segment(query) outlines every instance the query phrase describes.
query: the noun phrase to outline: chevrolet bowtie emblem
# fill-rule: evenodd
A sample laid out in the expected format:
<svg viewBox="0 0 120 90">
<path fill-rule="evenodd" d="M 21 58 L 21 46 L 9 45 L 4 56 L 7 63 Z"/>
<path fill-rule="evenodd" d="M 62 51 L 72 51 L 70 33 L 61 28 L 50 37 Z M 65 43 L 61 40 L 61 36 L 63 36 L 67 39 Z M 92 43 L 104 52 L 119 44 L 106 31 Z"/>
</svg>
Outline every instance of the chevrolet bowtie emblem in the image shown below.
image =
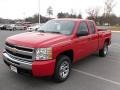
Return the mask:
<svg viewBox="0 0 120 90">
<path fill-rule="evenodd" d="M 17 49 L 16 48 L 12 48 L 12 52 L 15 53 L 17 52 Z"/>
</svg>

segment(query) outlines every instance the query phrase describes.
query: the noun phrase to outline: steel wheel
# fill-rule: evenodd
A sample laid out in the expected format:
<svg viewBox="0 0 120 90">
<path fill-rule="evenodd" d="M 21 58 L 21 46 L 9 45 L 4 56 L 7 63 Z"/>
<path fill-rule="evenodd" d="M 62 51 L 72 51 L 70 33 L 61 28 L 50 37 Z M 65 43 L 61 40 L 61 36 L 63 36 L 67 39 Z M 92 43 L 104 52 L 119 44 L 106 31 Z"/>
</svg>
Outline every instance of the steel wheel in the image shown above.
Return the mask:
<svg viewBox="0 0 120 90">
<path fill-rule="evenodd" d="M 105 43 L 103 49 L 99 50 L 99 56 L 101 57 L 105 57 L 107 55 L 108 51 L 108 45 L 109 44 Z"/>
<path fill-rule="evenodd" d="M 59 73 L 61 78 L 66 78 L 68 75 L 70 70 L 69 69 L 69 63 L 66 61 L 65 61 L 61 64 Z"/>
<path fill-rule="evenodd" d="M 104 50 L 104 54 L 107 55 L 108 51 L 108 47 L 109 46 L 105 45 Z"/>
<path fill-rule="evenodd" d="M 62 82 L 66 80 L 69 76 L 71 71 L 71 61 L 69 57 L 64 55 L 60 55 L 62 56 L 59 56 L 57 60 L 58 60 L 56 64 L 56 66 L 53 78 L 54 78 L 54 81 L 58 82 Z"/>
</svg>

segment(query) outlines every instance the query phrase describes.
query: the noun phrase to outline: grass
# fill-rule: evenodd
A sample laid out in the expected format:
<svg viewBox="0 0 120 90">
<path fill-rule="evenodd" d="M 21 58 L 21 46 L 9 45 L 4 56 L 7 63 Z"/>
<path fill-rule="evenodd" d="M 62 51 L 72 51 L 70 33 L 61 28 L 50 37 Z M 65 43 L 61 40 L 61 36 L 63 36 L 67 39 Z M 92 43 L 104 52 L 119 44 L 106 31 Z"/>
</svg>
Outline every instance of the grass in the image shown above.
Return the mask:
<svg viewBox="0 0 120 90">
<path fill-rule="evenodd" d="M 113 31 L 120 31 L 120 26 L 98 26 L 99 28 L 112 30 Z"/>
<path fill-rule="evenodd" d="M 112 26 L 108 29 L 111 29 L 113 31 L 120 31 L 120 26 Z"/>
</svg>

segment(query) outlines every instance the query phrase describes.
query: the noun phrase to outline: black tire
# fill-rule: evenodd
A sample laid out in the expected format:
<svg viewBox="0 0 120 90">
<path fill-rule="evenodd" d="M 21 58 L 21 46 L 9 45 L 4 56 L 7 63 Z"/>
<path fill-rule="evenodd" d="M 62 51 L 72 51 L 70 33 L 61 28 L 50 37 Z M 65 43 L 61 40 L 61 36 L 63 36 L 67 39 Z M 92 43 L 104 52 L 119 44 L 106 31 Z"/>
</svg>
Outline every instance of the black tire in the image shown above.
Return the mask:
<svg viewBox="0 0 120 90">
<path fill-rule="evenodd" d="M 37 28 L 34 30 L 37 31 L 39 29 Z"/>
<path fill-rule="evenodd" d="M 13 31 L 17 30 L 15 29 L 17 28 L 13 28 Z"/>
<path fill-rule="evenodd" d="M 101 57 L 105 57 L 108 53 L 108 45 L 109 44 L 105 43 L 103 49 L 99 50 L 99 56 Z"/>
<path fill-rule="evenodd" d="M 55 70 L 53 79 L 54 79 L 55 82 L 62 82 L 66 80 L 69 76 L 71 71 L 71 61 L 69 57 L 64 55 L 61 55 L 58 59 L 57 61 Z M 67 71 L 63 74 L 66 76 L 62 76 L 62 75 L 65 70 Z M 65 68 L 64 66 L 61 65 L 65 64 L 66 62 L 66 64 Z M 68 65 L 69 63 L 69 68 L 66 68 L 68 66 L 67 63 Z M 64 67 L 64 71 L 62 68 Z M 68 69 L 68 71 L 66 70 Z M 60 71 L 60 69 L 61 69 L 61 70 Z"/>
</svg>

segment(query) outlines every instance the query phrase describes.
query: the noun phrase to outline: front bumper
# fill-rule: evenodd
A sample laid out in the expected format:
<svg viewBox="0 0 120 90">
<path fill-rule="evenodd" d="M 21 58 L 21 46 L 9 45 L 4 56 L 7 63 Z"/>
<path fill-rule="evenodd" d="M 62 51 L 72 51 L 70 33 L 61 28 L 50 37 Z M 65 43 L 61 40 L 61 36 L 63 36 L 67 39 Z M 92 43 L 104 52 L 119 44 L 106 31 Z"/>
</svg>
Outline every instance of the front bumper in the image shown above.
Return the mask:
<svg viewBox="0 0 120 90">
<path fill-rule="evenodd" d="M 48 76 L 52 76 L 54 73 L 55 66 L 56 60 L 55 59 L 51 60 L 41 61 L 35 61 L 35 60 L 32 62 L 25 62 L 18 60 L 14 59 L 8 55 L 8 54 L 4 52 L 3 55 L 3 59 L 6 64 L 15 66 L 16 67 L 20 69 L 31 71 L 33 76 L 39 77 Z"/>
<path fill-rule="evenodd" d="M 25 62 L 18 60 L 15 59 L 11 57 L 6 53 L 4 51 L 3 56 L 3 60 L 10 65 L 12 65 L 16 67 L 28 70 L 32 70 L 32 62 Z"/>
</svg>

